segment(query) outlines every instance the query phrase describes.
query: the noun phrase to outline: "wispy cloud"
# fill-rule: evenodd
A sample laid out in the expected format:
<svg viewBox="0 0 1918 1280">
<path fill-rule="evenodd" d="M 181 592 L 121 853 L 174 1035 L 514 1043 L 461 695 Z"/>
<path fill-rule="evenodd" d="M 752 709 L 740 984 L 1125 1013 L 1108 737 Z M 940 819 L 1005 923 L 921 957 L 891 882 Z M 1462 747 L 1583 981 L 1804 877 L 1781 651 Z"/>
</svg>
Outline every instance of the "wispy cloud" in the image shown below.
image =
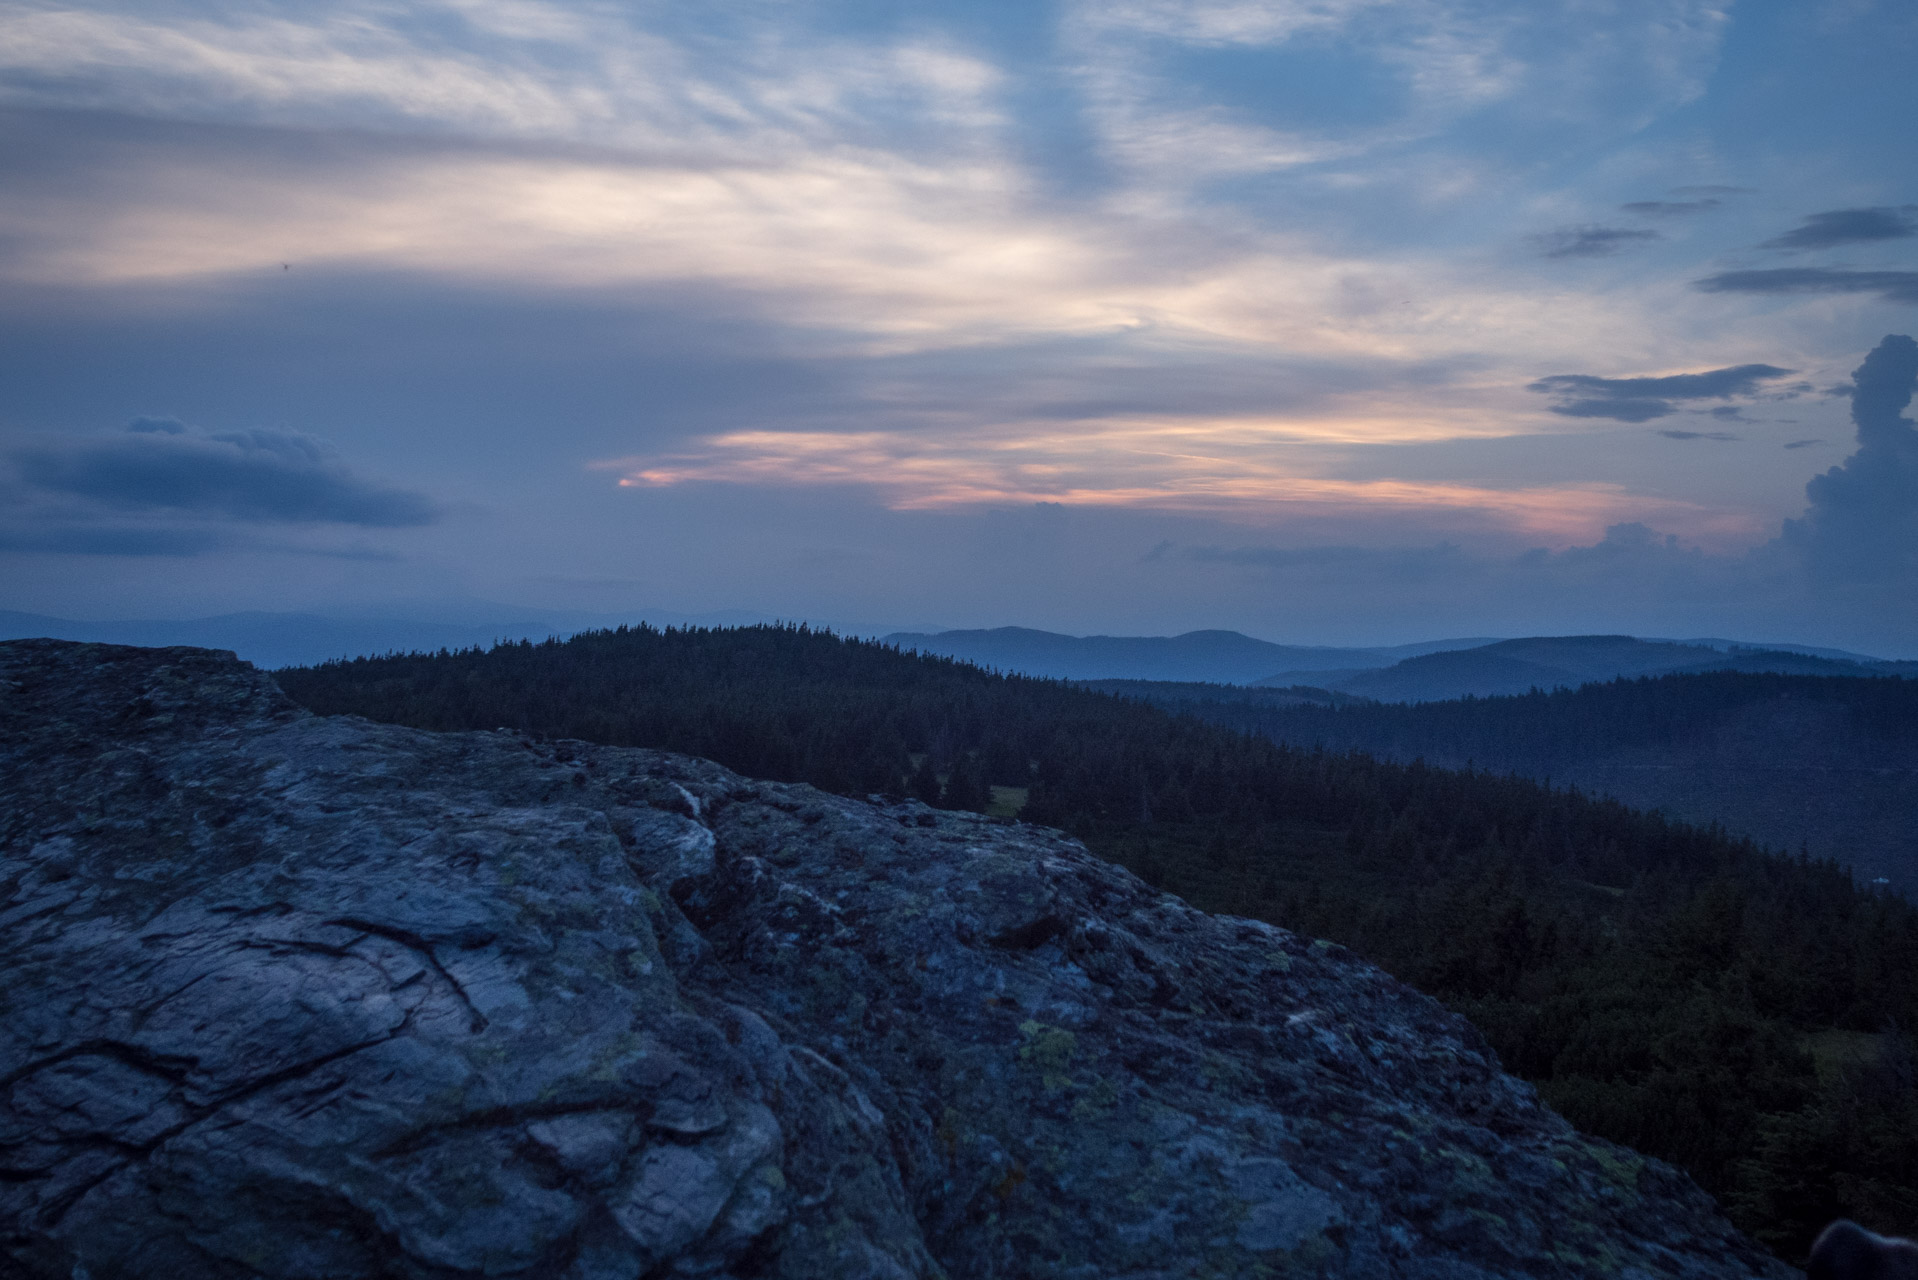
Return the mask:
<svg viewBox="0 0 1918 1280">
<path fill-rule="evenodd" d="M 190 118 L 327 126 L 423 129 L 478 136 L 656 148 L 738 161 L 781 146 L 871 132 L 871 107 L 888 102 L 897 118 L 973 126 L 997 119 L 987 102 L 996 78 L 991 67 L 945 44 L 917 40 L 857 41 L 812 28 L 797 14 L 721 17 L 738 25 L 722 59 L 701 54 L 700 43 L 664 35 L 635 11 L 531 2 L 494 5 L 444 0 L 410 16 L 374 0 L 310 5 L 272 4 L 165 17 L 134 6 L 21 7 L 0 14 L 0 72 L 11 72 L 0 98 L 23 103 L 139 111 Z"/>
<path fill-rule="evenodd" d="M 1728 333 L 1713 302 L 1658 268 L 1735 188 L 1702 185 L 1602 212 L 1692 162 L 1617 168 L 1575 198 L 1537 181 L 1541 152 L 1625 132 L 1704 86 L 1727 20 L 1721 0 L 1635 0 L 1634 19 L 1453 0 L 1077 0 L 1024 13 L 1018 41 L 972 38 L 964 5 L 895 21 L 831 6 L 612 6 L 512 0 L 179 6 L 61 1 L 0 9 L 0 102 L 25 109 L 8 145 L 37 152 L 40 180 L 0 184 L 0 274 L 26 294 L 105 300 L 266 298 L 277 314 L 301 314 L 319 290 L 363 286 L 605 308 L 607 410 L 569 456 L 594 456 L 638 498 L 696 484 L 858 493 L 860 503 L 929 514 L 1041 502 L 1272 525 L 1300 512 L 1437 513 L 1423 528 L 1481 527 L 1562 547 L 1589 544 L 1610 526 L 1761 529 L 1755 510 L 1653 496 L 1570 465 L 1507 482 L 1498 465 L 1406 479 L 1373 459 L 1333 477 L 1328 443 L 1443 442 L 1524 433 L 1597 439 L 1583 418 L 1646 423 L 1702 401 L 1755 394 L 1773 367 L 1733 365 L 1747 350 L 1801 351 L 1777 333 Z M 57 534 L 72 548 L 147 545 L 137 521 L 199 520 L 168 546 L 229 546 L 266 526 L 400 528 L 431 518 L 432 502 L 328 458 L 301 462 L 260 443 L 164 429 L 18 454 L 35 494 L 112 514 Z M 772 350 L 801 393 L 633 399 L 620 318 L 668 297 L 681 316 L 754 333 L 752 354 L 714 356 L 712 382 Z M 1567 373 L 1522 390 L 1538 369 L 1715 367 L 1710 373 L 1630 380 Z M 1524 231 L 1586 220 L 1533 242 L 1548 262 L 1512 250 Z M 1694 380 L 1764 370 L 1739 390 Z"/>
<path fill-rule="evenodd" d="M 1420 480 L 1334 478 L 1300 469 L 1276 440 L 1262 445 L 1243 425 L 1142 423 L 1119 429 L 1107 422 L 1090 441 L 1084 433 L 1046 438 L 1025 430 L 962 438 L 885 433 L 736 432 L 705 439 L 694 449 L 663 457 L 615 459 L 593 465 L 620 474 L 620 486 L 640 490 L 695 484 L 856 487 L 874 492 L 895 511 L 1039 503 L 1298 518 L 1311 512 L 1471 511 L 1491 527 L 1561 543 L 1592 535 L 1627 515 L 1676 518 L 1701 527 L 1711 519 L 1690 503 L 1636 497 L 1615 484 L 1583 483 L 1501 487 Z"/>
<path fill-rule="evenodd" d="M 1551 259 L 1608 257 L 1630 247 L 1643 245 L 1662 238 L 1659 232 L 1643 229 L 1617 228 L 1598 226 L 1588 226 L 1567 229 L 1536 235 L 1530 238 L 1542 256 Z"/>
<path fill-rule="evenodd" d="M 1898 208 L 1882 207 L 1837 210 L 1813 214 L 1803 219 L 1800 227 L 1764 243 L 1762 247 L 1787 250 L 1823 249 L 1845 244 L 1870 243 L 1918 236 L 1918 205 Z"/>
<path fill-rule="evenodd" d="M 1619 207 L 1624 212 L 1642 216 L 1657 217 L 1681 217 L 1699 214 L 1719 208 L 1724 201 L 1717 198 L 1705 198 L 1687 201 L 1640 201 L 1625 203 Z"/>
<path fill-rule="evenodd" d="M 1791 375 L 1792 370 L 1766 364 L 1744 364 L 1696 373 L 1624 378 L 1609 378 L 1584 374 L 1546 376 L 1531 383 L 1527 389 L 1558 398 L 1550 411 L 1566 417 L 1608 419 L 1639 424 L 1677 412 L 1679 401 L 1740 397 L 1754 394 L 1762 383 Z M 1679 438 L 1692 438 L 1684 433 L 1667 433 Z"/>
<path fill-rule="evenodd" d="M 1797 294 L 1873 294 L 1888 302 L 1918 303 L 1918 271 L 1900 270 L 1858 270 L 1839 268 L 1774 268 L 1728 271 L 1694 281 L 1694 287 L 1708 293 Z"/>
</svg>

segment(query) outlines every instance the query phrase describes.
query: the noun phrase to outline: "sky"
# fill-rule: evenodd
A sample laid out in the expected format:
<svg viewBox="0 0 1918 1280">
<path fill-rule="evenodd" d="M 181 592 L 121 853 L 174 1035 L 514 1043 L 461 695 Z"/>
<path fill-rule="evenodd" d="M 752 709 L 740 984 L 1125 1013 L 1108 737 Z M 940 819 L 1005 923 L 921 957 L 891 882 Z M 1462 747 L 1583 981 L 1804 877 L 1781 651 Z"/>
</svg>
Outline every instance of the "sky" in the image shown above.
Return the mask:
<svg viewBox="0 0 1918 1280">
<path fill-rule="evenodd" d="M 1288 643 L 1381 644 L 1448 636 L 1602 632 L 1800 641 L 1918 657 L 1918 434 L 1907 415 L 1918 333 L 1918 8 L 1903 0 L 979 0 L 963 5 L 777 2 L 0 2 L 0 607 L 79 618 L 186 617 L 253 609 L 450 615 L 485 602 L 606 614 L 740 610 L 853 624 L 1161 634 L 1221 626 Z"/>
</svg>

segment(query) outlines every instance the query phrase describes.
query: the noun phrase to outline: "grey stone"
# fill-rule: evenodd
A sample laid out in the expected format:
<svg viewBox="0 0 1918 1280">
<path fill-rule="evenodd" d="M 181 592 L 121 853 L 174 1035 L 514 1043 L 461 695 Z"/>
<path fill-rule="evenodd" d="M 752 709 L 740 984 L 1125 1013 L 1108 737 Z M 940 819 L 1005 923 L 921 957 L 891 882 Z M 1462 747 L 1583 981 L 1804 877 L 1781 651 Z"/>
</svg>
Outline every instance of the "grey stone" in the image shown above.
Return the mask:
<svg viewBox="0 0 1918 1280">
<path fill-rule="evenodd" d="M 21 1276 L 629 1280 L 641 1277 L 1331 1277 L 1785 1276 L 1681 1174 L 1576 1133 L 1501 1070 L 1472 1027 L 1344 952 L 1256 922 L 1203 915 L 1043 828 L 747 780 L 696 759 L 491 733 L 438 735 L 299 711 L 266 676 L 223 654 L 23 641 L 0 644 L 0 1252 Z"/>
</svg>

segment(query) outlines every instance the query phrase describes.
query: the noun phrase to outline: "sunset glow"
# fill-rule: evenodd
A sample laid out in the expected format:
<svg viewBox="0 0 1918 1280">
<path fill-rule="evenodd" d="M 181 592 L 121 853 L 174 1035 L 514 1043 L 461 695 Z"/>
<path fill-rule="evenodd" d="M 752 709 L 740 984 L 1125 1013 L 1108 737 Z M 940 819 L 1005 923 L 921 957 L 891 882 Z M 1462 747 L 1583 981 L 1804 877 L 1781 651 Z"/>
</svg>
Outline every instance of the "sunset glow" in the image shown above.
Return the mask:
<svg viewBox="0 0 1918 1280">
<path fill-rule="evenodd" d="M 959 615 L 1078 626 L 1169 625 L 1191 602 L 1134 590 L 1121 568 L 1159 546 L 1464 546 L 1485 557 L 1608 546 L 1609 529 L 1641 526 L 1738 592 L 1789 549 L 1782 530 L 1807 511 L 1806 482 L 1850 454 L 1849 372 L 1884 334 L 1911 328 L 1918 236 L 1899 128 L 1909 116 L 1914 19 L 1885 5 L 1822 3 L 1791 11 L 1686 0 L 1638 0 L 1617 13 L 1382 0 L 1316 5 L 1189 0 L 882 16 L 827 4 L 704 13 L 516 2 L 196 6 L 0 3 L 0 271 L 18 395 L 3 407 L 16 524 L 0 535 L 23 606 L 87 611 L 135 591 L 157 610 L 333 599 L 331 560 L 385 565 L 356 580 L 369 599 L 443 591 L 619 610 L 635 602 L 944 617 L 944 605 L 775 572 L 786 599 L 748 601 L 765 555 L 915 557 L 998 538 L 1008 513 L 1048 503 L 1098 523 L 1111 564 L 1052 565 L 1047 617 L 993 613 L 998 572 L 947 572 Z M 435 519 L 382 533 L 316 520 L 264 532 L 191 504 L 35 481 L 124 453 L 114 435 L 145 419 L 172 419 L 202 453 L 238 431 L 315 441 L 339 476 L 416 493 Z M 1748 597 L 1752 626 L 1837 616 L 1769 587 Z M 1214 620 L 1277 627 L 1278 607 L 1235 587 Z M 684 549 L 634 577 L 633 548 Z M 1885 609 L 1859 602 L 1842 627 L 1877 628 Z"/>
</svg>

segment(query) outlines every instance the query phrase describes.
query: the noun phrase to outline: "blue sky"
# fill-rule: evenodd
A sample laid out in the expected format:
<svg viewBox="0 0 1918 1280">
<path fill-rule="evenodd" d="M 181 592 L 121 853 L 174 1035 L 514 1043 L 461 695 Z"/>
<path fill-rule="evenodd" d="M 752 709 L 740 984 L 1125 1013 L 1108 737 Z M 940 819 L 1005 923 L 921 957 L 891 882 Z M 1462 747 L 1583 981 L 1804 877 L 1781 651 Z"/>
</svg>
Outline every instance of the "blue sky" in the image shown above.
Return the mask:
<svg viewBox="0 0 1918 1280">
<path fill-rule="evenodd" d="M 1539 5 L 1468 0 L 1139 0 L 1086 4 L 0 3 L 0 607 L 87 617 L 182 616 L 242 609 L 428 610 L 476 599 L 599 612 L 740 609 L 816 618 L 1144 633 L 1227 626 L 1284 641 L 1388 642 L 1440 635 L 1596 631 L 1798 639 L 1909 654 L 1918 641 L 1918 443 L 1885 400 L 1905 374 L 1894 343 L 1855 421 L 1851 374 L 1886 336 L 1918 330 L 1917 9 L 1887 0 L 1613 0 Z"/>
</svg>

